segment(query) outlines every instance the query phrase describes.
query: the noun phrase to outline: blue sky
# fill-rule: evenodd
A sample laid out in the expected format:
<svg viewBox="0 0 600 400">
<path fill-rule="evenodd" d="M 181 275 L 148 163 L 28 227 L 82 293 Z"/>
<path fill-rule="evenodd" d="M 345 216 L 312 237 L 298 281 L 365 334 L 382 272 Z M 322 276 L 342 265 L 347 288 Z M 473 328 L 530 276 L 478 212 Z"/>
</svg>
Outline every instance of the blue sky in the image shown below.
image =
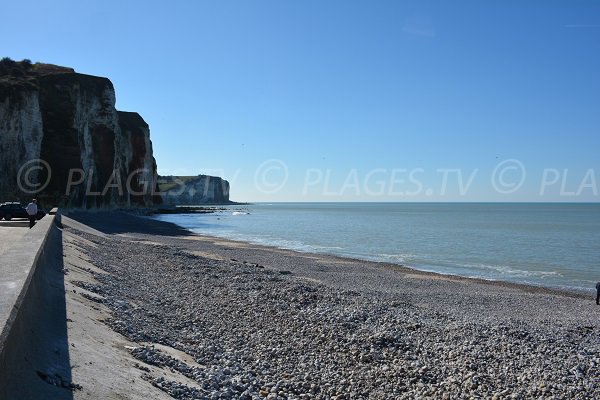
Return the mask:
<svg viewBox="0 0 600 400">
<path fill-rule="evenodd" d="M 109 77 L 116 88 L 118 109 L 139 112 L 149 124 L 160 174 L 194 175 L 200 173 L 220 175 L 232 182 L 231 198 L 240 201 L 599 201 L 600 176 L 600 1 L 195 1 L 106 1 L 99 2 L 57 1 L 4 2 L 0 34 L 1 56 L 71 66 L 78 72 Z"/>
</svg>

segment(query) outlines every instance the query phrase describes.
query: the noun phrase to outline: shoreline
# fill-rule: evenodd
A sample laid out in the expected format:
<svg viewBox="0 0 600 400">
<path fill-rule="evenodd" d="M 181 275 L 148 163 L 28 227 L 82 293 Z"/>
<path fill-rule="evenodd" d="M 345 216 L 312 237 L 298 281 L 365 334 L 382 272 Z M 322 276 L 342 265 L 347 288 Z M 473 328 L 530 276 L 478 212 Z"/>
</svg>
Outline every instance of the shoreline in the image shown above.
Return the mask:
<svg viewBox="0 0 600 400">
<path fill-rule="evenodd" d="M 245 240 L 239 240 L 195 232 L 183 226 L 173 222 L 155 219 L 155 215 L 144 216 L 144 217 L 158 222 L 172 224 L 187 231 L 192 235 L 208 238 L 217 241 L 227 241 L 235 243 L 241 243 L 266 250 L 280 250 L 287 251 L 301 255 L 310 255 L 318 257 L 329 257 L 343 261 L 344 260 L 366 263 L 377 265 L 383 268 L 396 269 L 403 273 L 417 273 L 426 276 L 437 278 L 456 280 L 464 280 L 470 282 L 510 288 L 515 288 L 534 293 L 545 293 L 584 299 L 591 299 L 595 294 L 595 289 L 591 288 L 587 289 L 583 288 L 569 287 L 547 286 L 524 282 L 509 281 L 497 279 L 468 276 L 424 270 L 403 264 L 354 257 L 323 252 L 302 251 L 302 250 L 257 243 Z"/>
<path fill-rule="evenodd" d="M 199 233 L 190 231 L 191 235 L 222 242 L 230 242 L 238 244 L 244 244 L 249 246 L 263 249 L 267 251 L 287 251 L 300 255 L 307 255 L 322 258 L 330 258 L 338 260 L 342 262 L 347 261 L 351 262 L 372 264 L 385 269 L 398 270 L 399 273 L 417 274 L 430 277 L 434 279 L 439 279 L 468 282 L 502 287 L 519 289 L 533 293 L 543 293 L 583 299 L 591 299 L 590 295 L 596 291 L 591 289 L 587 293 L 585 289 L 553 287 L 521 282 L 517 282 L 473 277 L 423 270 L 406 265 L 339 255 L 328 253 L 313 252 L 260 244 L 242 240 L 237 240 Z M 176 224 L 182 228 L 187 229 L 181 226 Z"/>
</svg>

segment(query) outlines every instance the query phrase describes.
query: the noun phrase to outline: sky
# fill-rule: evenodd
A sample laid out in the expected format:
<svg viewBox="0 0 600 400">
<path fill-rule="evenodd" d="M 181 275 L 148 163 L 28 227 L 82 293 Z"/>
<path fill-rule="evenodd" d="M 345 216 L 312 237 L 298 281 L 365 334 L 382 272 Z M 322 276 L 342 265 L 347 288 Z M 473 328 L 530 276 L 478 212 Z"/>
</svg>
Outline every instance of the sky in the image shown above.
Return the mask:
<svg viewBox="0 0 600 400">
<path fill-rule="evenodd" d="M 34 1 L 2 3 L 3 22 L 0 26 L 0 56 L 72 66 L 77 72 L 108 77 L 115 85 L 118 109 L 139 112 L 148 124 L 160 175 L 218 175 L 230 181 L 232 201 L 600 201 L 600 1 L 357 1 L 353 0 L 205 1 Z"/>
</svg>

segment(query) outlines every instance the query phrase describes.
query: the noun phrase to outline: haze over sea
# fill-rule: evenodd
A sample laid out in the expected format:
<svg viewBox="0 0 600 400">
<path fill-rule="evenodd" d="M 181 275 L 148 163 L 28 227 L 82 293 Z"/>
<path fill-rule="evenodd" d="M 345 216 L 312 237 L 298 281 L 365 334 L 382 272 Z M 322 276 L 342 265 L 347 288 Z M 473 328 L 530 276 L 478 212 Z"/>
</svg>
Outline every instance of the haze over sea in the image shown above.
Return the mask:
<svg viewBox="0 0 600 400">
<path fill-rule="evenodd" d="M 162 215 L 155 218 L 175 223 L 201 234 L 301 251 L 323 253 L 405 265 L 416 269 L 448 274 L 572 289 L 591 289 L 600 278 L 600 204 L 564 203 L 260 203 L 242 207 L 231 206 L 212 214 L 188 214 Z"/>
</svg>

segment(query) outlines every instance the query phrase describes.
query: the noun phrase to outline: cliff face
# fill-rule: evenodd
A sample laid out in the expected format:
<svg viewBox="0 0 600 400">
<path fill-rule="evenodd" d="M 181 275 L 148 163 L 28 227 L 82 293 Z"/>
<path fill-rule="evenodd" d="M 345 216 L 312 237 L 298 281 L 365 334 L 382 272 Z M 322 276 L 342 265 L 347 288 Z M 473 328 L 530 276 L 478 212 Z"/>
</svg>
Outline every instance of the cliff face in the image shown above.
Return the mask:
<svg viewBox="0 0 600 400">
<path fill-rule="evenodd" d="M 16 179 L 19 168 L 28 160 L 39 158 L 43 135 L 43 124 L 40 110 L 38 93 L 34 91 L 24 90 L 11 96 L 6 96 L 0 91 L 0 168 L 0 193 L 15 195 L 16 191 Z M 37 181 L 38 170 L 33 170 L 30 177 L 32 181 Z"/>
<path fill-rule="evenodd" d="M 162 197 L 163 204 L 182 205 L 215 204 L 225 204 L 230 203 L 229 196 L 229 182 L 218 177 L 202 175 L 196 176 L 161 176 L 159 179 L 159 187 Z"/>
<path fill-rule="evenodd" d="M 3 60 L 0 65 L 0 166 L 3 172 L 0 176 L 0 201 L 19 199 L 24 201 L 34 196 L 39 198 L 43 204 L 81 207 L 148 206 L 161 199 L 155 195 L 157 187 L 156 163 L 153 158 L 148 125 L 137 113 L 120 112 L 115 109 L 115 91 L 109 79 L 76 73 L 70 69 L 42 64 L 33 65 Z"/>
</svg>

